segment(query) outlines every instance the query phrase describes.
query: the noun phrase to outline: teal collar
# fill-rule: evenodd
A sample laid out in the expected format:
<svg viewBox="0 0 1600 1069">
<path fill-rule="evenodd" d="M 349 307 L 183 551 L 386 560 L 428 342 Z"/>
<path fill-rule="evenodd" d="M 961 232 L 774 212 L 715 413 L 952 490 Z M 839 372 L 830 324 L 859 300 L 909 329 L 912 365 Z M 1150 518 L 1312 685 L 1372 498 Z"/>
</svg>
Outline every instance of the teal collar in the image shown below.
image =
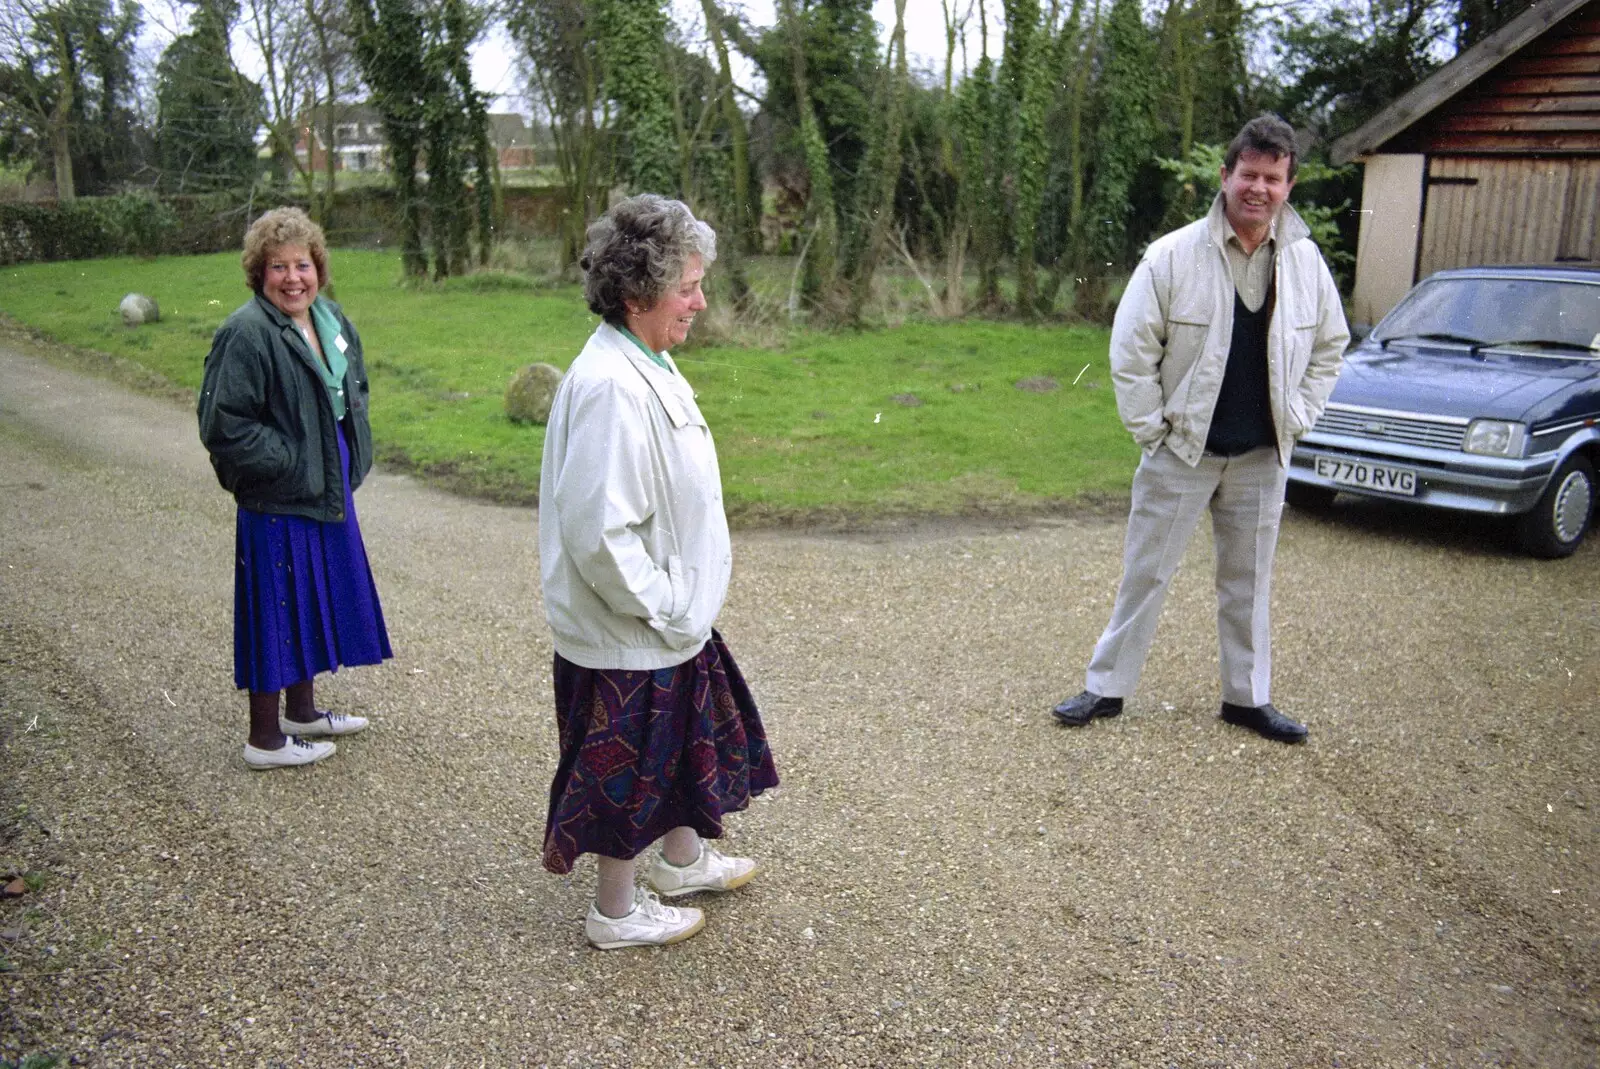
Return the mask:
<svg viewBox="0 0 1600 1069">
<path fill-rule="evenodd" d="M 668 372 L 672 371 L 671 366 L 663 356 L 651 349 L 640 339 L 625 326 L 617 325 L 619 332 L 629 339 L 655 364 Z"/>
</svg>

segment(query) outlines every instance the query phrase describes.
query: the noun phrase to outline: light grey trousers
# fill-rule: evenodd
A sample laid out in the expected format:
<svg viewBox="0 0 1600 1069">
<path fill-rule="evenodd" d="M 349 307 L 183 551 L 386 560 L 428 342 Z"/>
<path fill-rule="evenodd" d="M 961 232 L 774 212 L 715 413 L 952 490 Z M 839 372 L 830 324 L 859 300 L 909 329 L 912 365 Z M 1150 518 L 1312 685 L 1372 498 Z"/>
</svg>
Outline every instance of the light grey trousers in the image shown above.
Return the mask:
<svg viewBox="0 0 1600 1069">
<path fill-rule="evenodd" d="M 1153 641 L 1165 596 L 1203 511 L 1210 508 L 1216 557 L 1219 653 L 1223 701 L 1255 707 L 1270 702 L 1270 583 L 1287 475 L 1274 447 L 1263 447 L 1235 457 L 1205 456 L 1192 468 L 1164 446 L 1143 459 L 1134 477 L 1122 576 L 1110 621 L 1097 644 L 1087 672 L 1086 689 L 1101 696 L 1124 697 L 1133 693 Z"/>
</svg>

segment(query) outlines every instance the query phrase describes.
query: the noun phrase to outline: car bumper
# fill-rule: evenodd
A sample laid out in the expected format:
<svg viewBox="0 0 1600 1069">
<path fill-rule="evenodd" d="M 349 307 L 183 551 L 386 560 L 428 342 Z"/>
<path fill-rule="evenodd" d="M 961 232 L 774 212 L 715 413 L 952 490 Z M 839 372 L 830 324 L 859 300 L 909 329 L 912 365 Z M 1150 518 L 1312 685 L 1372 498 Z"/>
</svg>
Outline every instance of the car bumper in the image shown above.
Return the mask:
<svg viewBox="0 0 1600 1069">
<path fill-rule="evenodd" d="M 1510 515 L 1530 510 L 1541 496 L 1558 458 L 1553 452 L 1526 458 L 1495 458 L 1464 453 L 1460 451 L 1399 444 L 1312 431 L 1295 446 L 1288 474 L 1290 481 L 1373 498 L 1469 512 Z M 1416 473 L 1416 494 L 1409 495 L 1348 486 L 1318 475 L 1314 466 L 1318 457 L 1375 463 L 1408 469 Z"/>
</svg>

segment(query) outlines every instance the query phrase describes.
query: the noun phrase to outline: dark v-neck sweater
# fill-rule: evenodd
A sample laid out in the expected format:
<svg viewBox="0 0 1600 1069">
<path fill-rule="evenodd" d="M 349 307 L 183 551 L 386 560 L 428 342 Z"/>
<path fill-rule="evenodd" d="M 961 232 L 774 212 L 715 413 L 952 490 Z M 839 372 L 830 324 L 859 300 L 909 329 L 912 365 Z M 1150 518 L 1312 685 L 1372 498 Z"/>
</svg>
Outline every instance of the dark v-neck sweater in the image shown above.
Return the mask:
<svg viewBox="0 0 1600 1069">
<path fill-rule="evenodd" d="M 1231 342 L 1225 373 L 1214 409 L 1205 448 L 1207 452 L 1227 456 L 1235 456 L 1259 447 L 1276 444 L 1276 434 L 1270 404 L 1267 353 L 1268 330 L 1275 301 L 1275 278 L 1260 307 L 1251 313 L 1236 291 Z"/>
</svg>

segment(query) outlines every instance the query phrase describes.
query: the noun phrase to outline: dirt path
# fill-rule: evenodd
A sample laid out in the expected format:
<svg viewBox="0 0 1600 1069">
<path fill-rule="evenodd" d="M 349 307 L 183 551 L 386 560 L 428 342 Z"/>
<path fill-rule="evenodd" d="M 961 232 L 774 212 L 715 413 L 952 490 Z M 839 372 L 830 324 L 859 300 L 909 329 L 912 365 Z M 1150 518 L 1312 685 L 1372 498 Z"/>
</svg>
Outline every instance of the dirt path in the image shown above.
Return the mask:
<svg viewBox="0 0 1600 1069">
<path fill-rule="evenodd" d="M 1157 651 L 1126 716 L 1074 733 L 1054 727 L 1044 710 L 1074 689 L 1115 590 L 1121 523 L 1087 518 L 1014 531 L 849 539 L 757 533 L 736 536 L 736 577 L 722 626 L 763 704 L 785 785 L 735 821 L 734 845 L 769 865 L 747 893 L 709 904 L 707 933 L 675 950 L 595 954 L 581 940 L 593 866 L 561 880 L 537 862 L 555 741 L 549 703 L 549 643 L 538 601 L 534 512 L 466 502 L 380 472 L 357 498 L 398 656 L 383 668 L 343 672 L 321 690 L 333 707 L 374 717 L 376 727 L 318 768 L 253 775 L 242 768 L 243 702 L 230 686 L 232 504 L 212 480 L 186 409 L 0 351 L 0 862 L 34 873 L 28 894 L 0 904 L 0 1060 L 51 1051 L 88 1065 L 668 1065 L 1593 1066 L 1600 1059 L 1599 882 L 1600 543 L 1560 563 L 1528 562 L 1479 545 L 1483 532 L 1357 508 L 1286 523 L 1277 583 L 1277 703 L 1313 724 L 1309 747 L 1281 748 L 1218 723 L 1208 545 L 1199 540 L 1170 600 Z"/>
</svg>

